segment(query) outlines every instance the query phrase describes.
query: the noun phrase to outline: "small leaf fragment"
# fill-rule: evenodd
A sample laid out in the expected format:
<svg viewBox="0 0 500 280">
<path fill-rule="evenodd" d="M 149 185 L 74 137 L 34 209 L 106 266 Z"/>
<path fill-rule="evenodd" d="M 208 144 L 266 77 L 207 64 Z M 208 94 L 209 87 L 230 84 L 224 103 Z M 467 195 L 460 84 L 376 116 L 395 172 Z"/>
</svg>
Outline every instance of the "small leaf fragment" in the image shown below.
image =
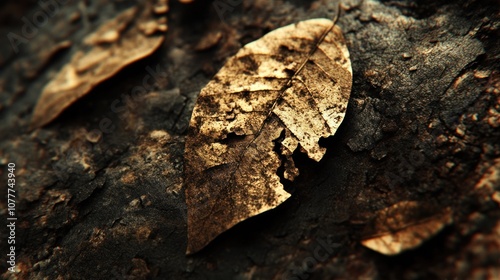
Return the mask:
<svg viewBox="0 0 500 280">
<path fill-rule="evenodd" d="M 129 8 L 105 23 L 97 30 L 83 39 L 84 49 L 91 47 L 88 51 L 77 51 L 72 57 L 69 63 L 62 68 L 59 72 L 45 87 L 34 110 L 31 122 L 31 128 L 40 127 L 50 122 L 63 112 L 66 108 L 85 95 L 104 80 L 108 79 L 130 64 L 150 55 L 161 46 L 164 39 L 163 34 L 158 34 L 154 31 L 166 31 L 166 26 L 161 19 L 154 19 L 151 5 L 146 4 L 142 10 L 135 7 Z"/>
<path fill-rule="evenodd" d="M 444 227 L 452 222 L 452 212 L 450 208 L 438 210 L 424 203 L 420 203 L 415 201 L 403 201 L 378 211 L 372 225 L 365 230 L 365 238 L 361 241 L 362 245 L 385 255 L 395 255 L 419 246 L 443 229 Z"/>
<path fill-rule="evenodd" d="M 319 162 L 326 150 L 318 144 L 319 138 L 332 136 L 343 121 L 351 89 L 352 72 L 348 49 L 341 31 L 330 19 L 312 19 L 280 28 L 245 46 L 235 55 L 229 59 L 225 65 L 201 91 L 193 112 L 186 140 L 185 157 L 185 171 L 186 199 L 188 207 L 188 244 L 187 253 L 193 253 L 200 250 L 220 234 L 243 220 L 274 208 L 291 196 L 284 190 L 277 173 L 279 166 L 284 166 L 284 178 L 292 180 L 299 174 L 291 156 L 298 147 L 311 158 Z"/>
<path fill-rule="evenodd" d="M 482 176 L 475 185 L 472 193 L 480 199 L 483 203 L 487 203 L 492 200 L 496 202 L 500 207 L 500 158 L 496 158 L 493 162 L 487 164 L 483 164 L 479 165 L 476 169 L 477 174 L 482 174 Z"/>
</svg>

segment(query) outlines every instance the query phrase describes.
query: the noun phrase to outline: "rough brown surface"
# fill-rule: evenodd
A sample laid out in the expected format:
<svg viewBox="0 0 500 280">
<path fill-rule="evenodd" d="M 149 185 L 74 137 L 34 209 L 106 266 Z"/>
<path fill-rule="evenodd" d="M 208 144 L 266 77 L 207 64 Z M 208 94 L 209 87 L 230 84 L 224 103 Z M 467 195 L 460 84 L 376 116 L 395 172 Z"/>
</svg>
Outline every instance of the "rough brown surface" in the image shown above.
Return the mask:
<svg viewBox="0 0 500 280">
<path fill-rule="evenodd" d="M 344 1 L 338 23 L 345 36 L 353 68 L 353 87 L 345 119 L 335 136 L 319 142 L 328 150 L 319 164 L 298 153 L 293 157 L 301 172 L 293 184 L 285 185 L 292 197 L 275 209 L 239 224 L 221 235 L 197 254 L 186 257 L 187 233 L 182 178 L 185 133 L 197 95 L 224 63 L 244 45 L 279 27 L 310 18 L 333 18 L 338 4 L 333 1 L 249 1 L 231 6 L 235 1 L 214 0 L 181 4 L 173 0 L 168 15 L 169 28 L 164 44 L 150 57 L 126 68 L 73 105 L 46 127 L 28 132 L 31 114 L 43 88 L 71 58 L 76 46 L 65 43 L 79 40 L 125 9 L 135 5 L 132 1 L 90 1 L 86 8 L 69 1 L 26 43 L 15 54 L 5 34 L 9 32 L 21 33 L 23 16 L 30 18 L 39 8 L 35 2 L 5 1 L 0 4 L 0 120 L 0 179 L 6 183 L 7 163 L 16 163 L 18 274 L 3 273 L 8 269 L 2 257 L 1 268 L 4 277 L 23 279 L 163 279 L 384 279 L 493 279 L 499 275 L 500 239 L 499 177 L 500 137 L 499 11 L 497 1 L 420 1 Z M 451 209 L 453 222 L 417 248 L 389 258 L 361 246 L 362 232 L 375 216 L 376 212 L 401 201 L 424 201 L 438 207 Z M 146 75 L 154 75 L 156 87 L 140 97 L 131 94 L 133 87 L 141 86 Z M 1 221 L 7 220 L 6 186 L 0 189 Z M 2 230 L 0 252 L 6 256 L 6 232 Z"/>
</svg>

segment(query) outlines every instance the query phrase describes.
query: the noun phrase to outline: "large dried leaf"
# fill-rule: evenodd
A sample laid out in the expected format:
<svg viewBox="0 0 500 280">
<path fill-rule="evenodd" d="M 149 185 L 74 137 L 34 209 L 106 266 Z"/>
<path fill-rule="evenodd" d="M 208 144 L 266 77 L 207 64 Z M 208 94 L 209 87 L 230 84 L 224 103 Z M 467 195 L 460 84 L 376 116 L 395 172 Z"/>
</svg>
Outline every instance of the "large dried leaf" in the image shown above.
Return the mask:
<svg viewBox="0 0 500 280">
<path fill-rule="evenodd" d="M 415 248 L 436 234 L 448 224 L 452 222 L 451 210 L 447 208 L 439 210 L 426 204 L 413 201 L 403 201 L 384 209 L 378 211 L 372 225 L 365 231 L 365 237 L 361 243 L 366 247 L 383 254 L 388 255 L 395 255 L 407 250 Z"/>
<path fill-rule="evenodd" d="M 348 51 L 341 30 L 329 19 L 313 19 L 280 28 L 245 46 L 231 58 L 201 92 L 193 112 L 186 142 L 185 160 L 186 196 L 188 208 L 188 244 L 187 253 L 193 253 L 201 249 L 218 235 L 239 222 L 275 207 L 285 201 L 291 195 L 284 190 L 277 172 L 280 166 L 284 166 L 284 177 L 292 181 L 297 174 L 291 155 L 299 147 L 311 158 L 319 162 L 326 150 L 318 145 L 319 138 L 332 136 L 343 121 L 351 89 L 352 72 Z"/>
<path fill-rule="evenodd" d="M 73 55 L 70 62 L 62 68 L 55 78 L 46 85 L 36 105 L 32 118 L 31 127 L 34 128 L 42 126 L 48 123 L 58 116 L 65 109 L 77 100 L 88 93 L 96 86 L 117 73 L 126 66 L 151 54 L 162 44 L 165 36 L 154 32 L 159 31 L 166 32 L 166 25 L 165 18 L 155 19 L 152 5 L 148 4 L 141 11 L 136 7 L 125 10 L 119 15 L 103 24 L 98 30 L 83 39 L 84 47 Z M 164 5 L 166 1 L 160 0 Z M 90 48 L 87 52 L 82 50 Z"/>
</svg>

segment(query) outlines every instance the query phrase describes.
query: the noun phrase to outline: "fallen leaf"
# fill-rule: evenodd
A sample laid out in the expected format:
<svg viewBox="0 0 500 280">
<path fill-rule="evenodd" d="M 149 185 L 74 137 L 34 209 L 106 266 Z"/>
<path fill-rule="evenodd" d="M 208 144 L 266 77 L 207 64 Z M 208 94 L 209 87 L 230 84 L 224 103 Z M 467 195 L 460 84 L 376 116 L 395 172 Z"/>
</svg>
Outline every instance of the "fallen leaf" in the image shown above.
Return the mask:
<svg viewBox="0 0 500 280">
<path fill-rule="evenodd" d="M 365 237 L 361 243 L 366 247 L 385 255 L 395 255 L 410 249 L 416 248 L 436 234 L 448 224 L 452 223 L 452 213 L 450 208 L 441 209 L 439 210 L 427 204 L 413 201 L 403 201 L 396 204 L 378 211 L 373 222 L 365 231 Z"/>
<path fill-rule="evenodd" d="M 332 136 L 343 121 L 351 89 L 352 73 L 348 50 L 341 30 L 329 19 L 312 19 L 280 28 L 245 46 L 235 55 L 229 59 L 225 65 L 201 91 L 193 112 L 186 140 L 185 159 L 185 179 L 188 210 L 188 254 L 198 251 L 220 234 L 243 220 L 276 207 L 290 197 L 281 184 L 277 168 L 284 166 L 283 177 L 292 181 L 298 173 L 291 156 L 298 147 L 312 159 L 319 161 L 325 153 L 325 148 L 318 145 L 320 138 Z"/>
<path fill-rule="evenodd" d="M 203 51 L 211 48 L 215 46 L 219 43 L 222 38 L 222 33 L 219 29 L 218 31 L 214 31 L 210 32 L 203 37 L 194 48 L 197 51 Z"/>
<path fill-rule="evenodd" d="M 21 59 L 15 63 L 17 68 L 23 69 L 22 73 L 23 73 L 25 77 L 29 79 L 33 79 L 37 77 L 44 68 L 56 54 L 62 51 L 71 47 L 72 43 L 68 40 L 62 41 L 57 43 L 46 40 L 43 45 L 44 47 L 37 51 L 37 53 L 26 58 Z"/>
<path fill-rule="evenodd" d="M 491 162 L 486 162 L 479 165 L 476 169 L 476 174 L 482 174 L 482 176 L 479 180 L 474 187 L 471 194 L 476 196 L 485 204 L 489 203 L 492 200 L 500 205 L 500 158 L 496 158 Z"/>
<path fill-rule="evenodd" d="M 77 51 L 73 56 L 68 64 L 63 67 L 53 80 L 46 85 L 35 107 L 31 123 L 31 128 L 40 127 L 50 122 L 63 112 L 69 106 L 88 93 L 99 84 L 117 73 L 128 65 L 152 54 L 163 43 L 164 35 L 155 31 L 166 31 L 165 21 L 154 16 L 153 7 L 146 4 L 141 11 L 136 7 L 129 8 L 104 24 L 96 31 L 84 38 L 82 49 L 90 49 L 86 51 Z"/>
</svg>

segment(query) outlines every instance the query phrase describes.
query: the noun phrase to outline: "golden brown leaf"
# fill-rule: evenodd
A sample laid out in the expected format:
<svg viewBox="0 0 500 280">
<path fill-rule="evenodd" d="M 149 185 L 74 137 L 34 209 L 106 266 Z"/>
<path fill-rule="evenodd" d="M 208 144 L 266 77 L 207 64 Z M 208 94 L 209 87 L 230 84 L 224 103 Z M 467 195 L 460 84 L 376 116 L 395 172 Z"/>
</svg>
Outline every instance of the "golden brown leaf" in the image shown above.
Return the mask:
<svg viewBox="0 0 500 280">
<path fill-rule="evenodd" d="M 219 43 L 222 38 L 223 34 L 220 30 L 216 30 L 218 31 L 214 31 L 210 32 L 203 37 L 194 48 L 197 51 L 201 51 L 206 50 L 215 46 Z"/>
<path fill-rule="evenodd" d="M 438 210 L 423 203 L 412 201 L 403 201 L 384 209 L 378 211 L 372 225 L 365 232 L 366 237 L 361 243 L 366 247 L 383 254 L 388 255 L 395 255 L 410 249 L 416 248 L 436 234 L 448 224 L 452 222 L 452 214 L 449 208 Z"/>
<path fill-rule="evenodd" d="M 89 51 L 79 51 L 74 54 L 69 63 L 62 68 L 55 78 L 46 85 L 35 107 L 31 123 L 31 128 L 41 127 L 54 119 L 64 110 L 77 100 L 88 93 L 96 86 L 117 73 L 126 66 L 151 54 L 160 46 L 164 39 L 162 34 L 153 34 L 156 30 L 165 31 L 166 25 L 153 17 L 152 12 L 152 7 L 146 6 L 141 12 L 135 7 L 124 11 L 116 17 L 103 24 L 98 30 L 84 38 L 83 42 L 86 47 L 90 47 Z"/>
<path fill-rule="evenodd" d="M 292 158 L 293 152 L 299 147 L 311 158 L 319 162 L 326 150 L 318 144 L 319 138 L 332 136 L 343 121 L 351 89 L 352 72 L 348 51 L 341 30 L 329 19 L 312 19 L 280 28 L 245 46 L 234 56 L 229 59 L 226 64 L 206 86 L 201 92 L 193 112 L 186 142 L 185 162 L 186 194 L 188 209 L 188 244 L 187 253 L 194 253 L 205 246 L 218 235 L 241 221 L 278 206 L 290 196 L 283 188 L 277 173 L 278 168 L 283 165 L 285 169 L 283 176 L 291 181 L 298 173 Z"/>
</svg>

